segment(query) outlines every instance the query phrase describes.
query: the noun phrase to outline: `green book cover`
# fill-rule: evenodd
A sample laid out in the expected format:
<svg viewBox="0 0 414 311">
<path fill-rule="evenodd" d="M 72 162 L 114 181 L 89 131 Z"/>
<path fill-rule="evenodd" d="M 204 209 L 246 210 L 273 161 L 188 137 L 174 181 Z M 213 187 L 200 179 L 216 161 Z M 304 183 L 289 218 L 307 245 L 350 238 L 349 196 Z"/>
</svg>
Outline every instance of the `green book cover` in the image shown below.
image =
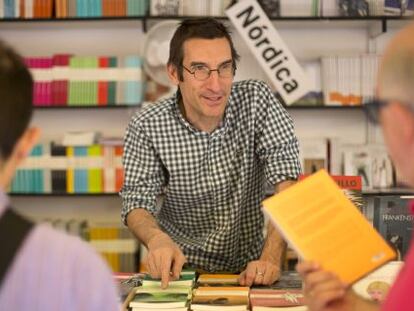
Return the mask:
<svg viewBox="0 0 414 311">
<path fill-rule="evenodd" d="M 116 88 L 117 82 L 115 81 L 108 81 L 108 105 L 115 105 L 116 103 Z M 117 67 L 117 58 L 115 57 L 109 57 L 109 67 Z"/>
<path fill-rule="evenodd" d="M 188 294 L 184 293 L 177 293 L 165 292 L 161 290 L 160 292 L 148 293 L 137 293 L 129 304 L 130 307 L 135 308 L 149 308 L 147 309 L 154 308 L 173 308 L 186 307 L 188 300 Z"/>
</svg>

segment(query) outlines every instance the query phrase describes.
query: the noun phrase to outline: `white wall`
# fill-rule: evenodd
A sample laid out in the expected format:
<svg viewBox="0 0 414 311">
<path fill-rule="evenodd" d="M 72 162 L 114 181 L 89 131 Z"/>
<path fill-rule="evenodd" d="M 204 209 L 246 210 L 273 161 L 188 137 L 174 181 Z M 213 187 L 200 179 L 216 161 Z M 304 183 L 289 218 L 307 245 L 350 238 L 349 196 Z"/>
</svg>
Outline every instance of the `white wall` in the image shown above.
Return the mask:
<svg viewBox="0 0 414 311">
<path fill-rule="evenodd" d="M 72 53 L 80 55 L 123 55 L 141 53 L 144 36 L 141 21 L 117 21 L 66 22 L 12 23 L 0 23 L 0 38 L 12 45 L 24 56 L 32 56 L 51 55 L 55 53 Z M 323 55 L 363 53 L 373 49 L 380 53 L 389 38 L 400 25 L 396 26 L 389 34 L 381 36 L 377 39 L 370 39 L 368 30 L 370 22 L 309 22 L 292 21 L 275 23 L 285 41 L 300 61 L 315 60 Z M 59 139 L 66 130 L 100 130 L 104 135 L 121 136 L 134 109 L 73 109 L 71 110 L 36 110 L 33 124 L 42 128 L 44 139 Z M 349 142 L 365 143 L 370 135 L 370 140 L 380 140 L 380 133 L 368 129 L 363 111 L 353 110 L 292 110 L 291 114 L 295 121 L 298 137 L 339 137 Z M 86 217 L 119 220 L 120 200 L 116 197 L 69 198 L 65 197 L 44 198 L 40 197 L 12 197 L 13 204 L 30 216 L 41 217 L 49 214 L 64 215 L 68 217 Z M 239 37 L 235 34 L 236 46 L 242 58 L 236 79 L 249 78 L 265 78 L 262 72 L 256 69 L 257 64 Z"/>
</svg>

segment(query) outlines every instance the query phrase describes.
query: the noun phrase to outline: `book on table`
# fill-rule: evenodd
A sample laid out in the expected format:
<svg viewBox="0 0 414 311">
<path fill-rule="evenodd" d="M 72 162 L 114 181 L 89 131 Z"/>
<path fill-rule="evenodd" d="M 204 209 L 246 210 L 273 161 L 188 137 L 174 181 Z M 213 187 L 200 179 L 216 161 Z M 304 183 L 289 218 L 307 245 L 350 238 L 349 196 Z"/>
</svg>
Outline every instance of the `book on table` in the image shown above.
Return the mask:
<svg viewBox="0 0 414 311">
<path fill-rule="evenodd" d="M 191 288 L 183 287 L 175 287 L 164 289 L 165 290 L 155 287 L 138 287 L 135 292 L 134 298 L 128 303 L 130 307 L 144 310 L 149 309 L 159 309 L 182 308 L 187 307 L 189 301 L 191 297 Z"/>
<path fill-rule="evenodd" d="M 295 250 L 301 258 L 305 260 L 318 262 L 325 270 L 332 271 L 344 282 L 353 283 L 367 274 L 381 266 L 395 257 L 395 252 L 384 240 L 346 196 L 325 170 L 321 170 L 311 176 L 299 182 L 280 193 L 263 201 L 264 210 L 285 238 Z"/>
<path fill-rule="evenodd" d="M 271 310 L 274 308 L 279 308 L 284 307 L 287 311 L 291 307 L 303 306 L 305 304 L 304 299 L 303 293 L 301 289 L 259 289 L 251 289 L 249 295 L 250 299 L 250 303 L 253 310 L 263 308 Z"/>
<path fill-rule="evenodd" d="M 200 286 L 236 286 L 240 285 L 238 280 L 239 276 L 238 274 L 200 274 L 197 280 L 197 285 Z"/>
<path fill-rule="evenodd" d="M 227 287 L 224 286 L 216 287 L 207 286 L 207 287 L 202 286 L 195 289 L 193 293 L 193 297 L 191 303 L 191 310 L 196 311 L 210 310 L 231 311 L 243 311 L 248 310 L 249 302 L 249 287 L 235 287 L 231 286 Z"/>
</svg>

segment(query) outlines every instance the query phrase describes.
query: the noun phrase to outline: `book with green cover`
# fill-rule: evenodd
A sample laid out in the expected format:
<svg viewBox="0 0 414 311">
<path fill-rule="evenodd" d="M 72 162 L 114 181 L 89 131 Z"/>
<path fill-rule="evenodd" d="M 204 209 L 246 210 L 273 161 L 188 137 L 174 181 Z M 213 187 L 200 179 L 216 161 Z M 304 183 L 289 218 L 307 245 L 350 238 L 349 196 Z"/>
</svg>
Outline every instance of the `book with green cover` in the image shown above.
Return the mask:
<svg viewBox="0 0 414 311">
<path fill-rule="evenodd" d="M 176 286 L 186 286 L 191 287 L 193 284 L 195 280 L 195 273 L 191 272 L 192 273 L 189 272 L 185 273 L 181 273 L 180 278 L 177 280 L 173 280 L 169 281 L 169 287 Z M 151 286 L 149 287 L 154 286 L 161 287 L 161 280 L 159 279 L 155 279 L 151 278 L 151 276 L 147 274 L 143 280 L 142 283 L 142 287 Z"/>
<path fill-rule="evenodd" d="M 135 308 L 173 308 L 186 307 L 188 300 L 188 293 L 175 293 L 159 291 L 160 292 L 146 293 L 141 293 L 143 292 L 136 293 L 129 305 L 130 307 Z"/>
</svg>

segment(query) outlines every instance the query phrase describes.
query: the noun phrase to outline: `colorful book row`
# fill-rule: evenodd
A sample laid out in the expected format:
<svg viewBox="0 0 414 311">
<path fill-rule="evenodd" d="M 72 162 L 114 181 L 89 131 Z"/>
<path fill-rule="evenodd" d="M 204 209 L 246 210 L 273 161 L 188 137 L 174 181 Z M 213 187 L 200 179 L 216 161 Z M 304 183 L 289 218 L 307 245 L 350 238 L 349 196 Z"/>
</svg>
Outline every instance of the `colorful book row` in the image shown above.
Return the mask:
<svg viewBox="0 0 414 311">
<path fill-rule="evenodd" d="M 29 68 L 35 80 L 33 98 L 33 102 L 35 106 L 77 106 L 81 105 L 94 106 L 121 105 L 139 105 L 143 100 L 145 86 L 142 69 L 142 58 L 138 56 L 115 57 L 75 56 L 67 54 L 58 54 L 51 57 L 29 57 L 25 58 L 25 63 Z"/>
<path fill-rule="evenodd" d="M 30 155 L 18 170 L 9 190 L 12 193 L 111 193 L 118 192 L 122 186 L 123 182 L 123 173 L 122 160 L 123 146 L 94 145 L 83 147 L 67 147 L 51 143 L 50 145 L 46 144 L 37 145 L 32 151 Z"/>
<path fill-rule="evenodd" d="M 80 17 L 105 17 L 128 16 L 143 16 L 147 13 L 149 5 L 149 0 L 0 0 L 0 18 L 24 18 L 28 19 L 35 18 L 57 18 Z"/>
</svg>

